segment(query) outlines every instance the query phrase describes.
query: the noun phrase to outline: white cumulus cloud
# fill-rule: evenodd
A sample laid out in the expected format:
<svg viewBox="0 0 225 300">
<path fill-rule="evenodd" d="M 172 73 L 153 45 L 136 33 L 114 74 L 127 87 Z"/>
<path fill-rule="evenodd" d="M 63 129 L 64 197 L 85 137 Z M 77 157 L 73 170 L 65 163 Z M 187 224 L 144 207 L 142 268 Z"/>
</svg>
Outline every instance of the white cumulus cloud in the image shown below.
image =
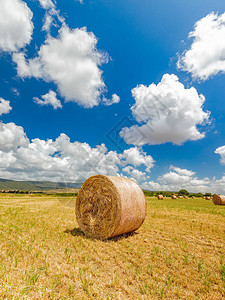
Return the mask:
<svg viewBox="0 0 225 300">
<path fill-rule="evenodd" d="M 21 48 L 23 48 L 30 43 L 33 31 L 33 26 L 32 19 L 33 15 L 31 11 L 25 2 L 21 0 L 1 0 L 0 3 L 0 50 L 7 51 L 17 51 Z"/>
<path fill-rule="evenodd" d="M 121 137 L 123 137 L 127 144 L 131 144 L 140 146 L 146 144 L 154 145 L 169 142 L 180 145 L 189 140 L 197 140 L 202 138 L 206 135 L 200 132 L 196 125 L 203 125 L 209 118 L 209 112 L 204 112 L 203 109 L 205 98 L 201 93 L 200 96 L 194 87 L 186 89 L 182 83 L 180 83 L 178 77 L 174 75 L 165 74 L 162 78 L 161 82 L 156 86 L 153 82 L 150 86 L 139 85 L 131 91 L 136 103 L 131 108 L 134 117 L 141 125 L 134 125 L 129 128 L 125 126 L 120 133 Z"/>
<path fill-rule="evenodd" d="M 23 129 L 21 126 L 18 126 L 13 123 L 9 123 L 5 124 L 4 123 L 0 123 L 0 150 L 3 152 L 17 151 L 18 147 L 27 146 L 29 142 Z"/>
<path fill-rule="evenodd" d="M 142 189 L 146 190 L 155 191 L 159 191 L 161 189 L 161 185 L 159 183 L 152 181 L 147 181 L 149 182 L 145 182 L 141 185 Z"/>
<path fill-rule="evenodd" d="M 18 75 L 22 77 L 29 77 L 42 78 L 46 81 L 52 81 L 56 84 L 61 95 L 67 101 L 75 102 L 84 107 L 90 108 L 99 104 L 101 95 L 105 89 L 105 85 L 102 78 L 102 71 L 98 68 L 102 63 L 106 63 L 108 58 L 106 53 L 98 51 L 96 47 L 97 43 L 97 39 L 92 32 L 88 32 L 85 27 L 80 29 L 78 28 L 71 30 L 65 25 L 60 29 L 58 38 L 55 38 L 49 35 L 47 39 L 40 49 L 37 58 L 27 60 L 24 53 L 16 53 L 13 55 L 13 59 L 17 66 Z"/>
<path fill-rule="evenodd" d="M 58 21 L 63 24 L 65 25 L 65 20 L 60 13 L 60 10 L 57 10 L 56 7 L 56 1 L 50 0 L 39 0 L 39 2 L 42 7 L 42 8 L 46 10 L 43 22 L 43 25 L 42 30 L 46 31 L 46 32 L 50 33 L 51 29 L 52 26 L 57 27 L 58 27 Z"/>
<path fill-rule="evenodd" d="M 50 139 L 46 140 L 42 140 L 37 138 L 30 141 L 27 137 L 22 127 L 18 126 L 13 123 L 4 124 L 0 122 L 0 177 L 12 179 L 65 181 L 76 182 L 81 182 L 95 174 L 100 174 L 120 176 L 120 170 L 127 167 L 131 170 L 129 177 L 139 181 L 147 180 L 146 171 L 139 171 L 136 166 L 145 165 L 148 170 L 154 166 L 149 164 L 150 156 L 148 156 L 140 150 L 136 151 L 144 158 L 137 161 L 133 159 L 128 159 L 129 163 L 127 162 L 128 154 L 124 152 L 120 154 L 115 151 L 109 151 L 104 144 L 99 145 L 92 147 L 87 143 L 81 143 L 77 141 L 71 142 L 69 137 L 63 133 L 54 140 Z"/>
<path fill-rule="evenodd" d="M 208 192 L 220 194 L 225 194 L 225 174 L 219 180 L 214 177 L 211 179 L 207 177 L 200 179 L 196 176 L 196 173 L 190 170 L 180 168 L 172 166 L 172 168 L 170 167 L 173 171 L 170 171 L 158 177 L 156 181 L 146 181 L 141 184 L 141 188 L 154 191 L 178 191 L 181 189 L 185 189 L 189 192 L 195 193 L 200 192 L 204 193 Z M 225 150 L 221 148 L 218 153 L 224 154 Z"/>
<path fill-rule="evenodd" d="M 191 176 L 195 175 L 195 172 L 185 169 L 182 169 L 178 167 L 176 167 L 172 165 L 171 164 L 170 169 L 171 169 L 175 171 L 180 175 L 184 175 Z"/>
<path fill-rule="evenodd" d="M 104 97 L 103 98 L 103 104 L 107 105 L 105 106 L 110 106 L 110 105 L 119 103 L 120 102 L 120 98 L 117 94 L 113 94 L 112 97 L 112 99 L 108 99 Z"/>
<path fill-rule="evenodd" d="M 132 170 L 130 175 L 131 179 L 132 179 L 137 182 L 144 182 L 142 181 L 146 180 L 146 173 L 142 171 L 135 169 L 133 170 Z"/>
<path fill-rule="evenodd" d="M 191 73 L 194 80 L 195 79 L 206 80 L 211 76 L 215 75 L 221 72 L 224 73 L 225 69 L 225 12 L 221 15 L 216 14 L 213 12 L 196 22 L 195 26 L 193 31 L 189 33 L 189 38 L 193 39 L 190 49 L 185 51 L 179 58 L 177 64 L 178 68 Z"/>
<path fill-rule="evenodd" d="M 215 153 L 220 155 L 221 158 L 220 159 L 221 164 L 224 165 L 225 165 L 225 146 L 220 146 L 222 147 L 218 147 L 215 151 Z"/>
<path fill-rule="evenodd" d="M 10 112 L 12 108 L 10 105 L 10 101 L 4 99 L 0 97 L 0 117 L 2 114 L 6 114 Z"/>
<path fill-rule="evenodd" d="M 54 2 L 56 1 L 48 0 L 39 0 L 39 1 L 41 5 L 44 9 L 55 8 L 55 3 Z"/>
<path fill-rule="evenodd" d="M 181 189 L 185 189 L 189 191 L 190 192 L 201 192 L 203 193 L 208 192 L 212 192 L 212 193 L 216 192 L 216 191 L 213 185 L 214 180 L 215 179 L 211 180 L 207 177 L 200 179 L 197 177 L 193 171 L 172 166 L 173 171 L 170 171 L 158 177 L 157 182 L 151 181 L 147 182 L 147 181 L 142 184 L 142 188 L 153 190 L 174 191 L 178 191 Z"/>
<path fill-rule="evenodd" d="M 149 172 L 152 167 L 154 166 L 154 162 L 155 162 L 153 158 L 141 149 L 136 147 L 134 147 L 123 151 L 123 157 L 125 161 L 126 164 L 130 164 L 136 167 L 143 165 L 146 167 L 146 171 Z"/>
<path fill-rule="evenodd" d="M 56 96 L 57 96 L 55 92 L 51 90 L 46 94 L 41 96 L 42 100 L 36 97 L 33 98 L 36 103 L 42 106 L 49 105 L 53 106 L 54 109 L 62 108 L 62 104 L 61 104 L 60 100 L 58 100 Z"/>
</svg>

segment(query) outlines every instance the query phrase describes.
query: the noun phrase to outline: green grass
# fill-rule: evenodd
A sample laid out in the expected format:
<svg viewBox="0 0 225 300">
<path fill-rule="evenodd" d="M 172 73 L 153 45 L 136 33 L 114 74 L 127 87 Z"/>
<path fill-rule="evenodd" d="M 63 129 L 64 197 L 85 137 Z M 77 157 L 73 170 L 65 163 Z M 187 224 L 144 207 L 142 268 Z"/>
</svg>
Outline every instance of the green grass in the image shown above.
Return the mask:
<svg viewBox="0 0 225 300">
<path fill-rule="evenodd" d="M 225 206 L 216 206 L 210 201 L 199 199 L 170 199 L 158 200 L 154 198 L 147 198 L 148 213 L 145 222 L 137 232 L 103 241 L 93 240 L 84 236 L 76 223 L 74 208 L 63 205 L 63 197 L 30 195 L 0 195 L 0 299 L 224 299 L 225 295 Z M 65 197 L 65 204 L 75 202 L 74 198 Z"/>
</svg>

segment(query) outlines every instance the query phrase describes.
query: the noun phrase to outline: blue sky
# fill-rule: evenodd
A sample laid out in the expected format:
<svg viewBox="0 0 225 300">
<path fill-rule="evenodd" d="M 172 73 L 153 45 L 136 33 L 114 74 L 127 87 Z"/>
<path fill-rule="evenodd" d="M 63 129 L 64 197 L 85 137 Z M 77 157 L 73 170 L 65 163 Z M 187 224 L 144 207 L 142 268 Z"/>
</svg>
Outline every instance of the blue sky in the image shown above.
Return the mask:
<svg viewBox="0 0 225 300">
<path fill-rule="evenodd" d="M 153 190 L 185 188 L 192 191 L 225 193 L 225 141 L 224 117 L 225 107 L 225 74 L 225 6 L 223 1 L 143 1 L 121 1 L 103 0 L 96 1 L 8 0 L 0 0 L 0 92 L 0 177 L 14 179 L 66 181 L 82 181 L 94 174 L 104 174 L 130 177 L 135 180 L 144 188 Z"/>
</svg>

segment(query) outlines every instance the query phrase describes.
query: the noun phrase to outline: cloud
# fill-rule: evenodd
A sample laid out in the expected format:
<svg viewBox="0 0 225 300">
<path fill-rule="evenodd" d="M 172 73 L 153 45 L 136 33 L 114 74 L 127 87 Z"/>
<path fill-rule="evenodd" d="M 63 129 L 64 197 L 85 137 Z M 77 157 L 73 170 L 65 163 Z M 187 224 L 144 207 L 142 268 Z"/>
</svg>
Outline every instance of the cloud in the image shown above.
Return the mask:
<svg viewBox="0 0 225 300">
<path fill-rule="evenodd" d="M 13 60 L 17 65 L 17 71 L 19 76 L 23 78 L 28 77 L 42 78 L 46 81 L 53 81 L 57 86 L 61 96 L 65 98 L 65 100 L 75 102 L 84 107 L 90 108 L 99 104 L 101 95 L 106 89 L 105 85 L 102 79 L 102 72 L 99 68 L 100 65 L 107 62 L 108 58 L 107 54 L 102 52 L 98 51 L 96 47 L 97 43 L 97 39 L 92 32 L 87 32 L 87 28 L 84 28 L 71 30 L 65 25 L 60 29 L 58 38 L 55 38 L 49 35 L 39 51 L 37 57 L 27 60 L 24 53 L 15 53 L 13 56 Z"/>
<path fill-rule="evenodd" d="M 180 175 L 184 175 L 191 176 L 195 175 L 195 172 L 185 169 L 183 169 L 176 167 L 172 165 L 171 164 L 170 169 L 171 169 L 175 171 Z"/>
<path fill-rule="evenodd" d="M 14 123 L 10 123 L 4 124 L 5 123 L 0 123 L 0 151 L 5 152 L 15 151 L 20 147 L 24 147 L 28 145 L 29 140 L 28 140 L 24 131 L 22 127 L 18 126 L 17 127 Z"/>
<path fill-rule="evenodd" d="M 173 171 L 170 171 L 158 177 L 157 182 L 151 181 L 146 181 L 141 184 L 141 186 L 143 189 L 155 191 L 178 191 L 181 189 L 185 189 L 189 192 L 195 193 L 200 192 L 204 193 L 208 192 L 220 194 L 225 194 L 225 173 L 220 180 L 214 177 L 211 179 L 207 177 L 200 179 L 197 177 L 193 171 L 172 166 Z"/>
<path fill-rule="evenodd" d="M 220 146 L 222 147 L 218 147 L 215 151 L 215 153 L 220 155 L 221 156 L 220 163 L 223 165 L 225 165 L 225 146 Z"/>
<path fill-rule="evenodd" d="M 159 183 L 152 181 L 147 181 L 149 182 L 144 182 L 141 186 L 143 190 L 158 191 L 161 189 L 161 185 Z"/>
<path fill-rule="evenodd" d="M 115 104 L 120 102 L 120 98 L 117 94 L 113 94 L 112 97 L 112 99 L 108 99 L 104 97 L 103 98 L 103 103 L 107 106 L 111 106 L 109 105 Z"/>
<path fill-rule="evenodd" d="M 146 171 L 149 172 L 152 167 L 153 169 L 154 163 L 154 159 L 149 155 L 141 149 L 136 147 L 134 147 L 123 151 L 123 156 L 125 163 L 126 164 L 130 164 L 136 167 L 143 165 L 146 167 Z"/>
<path fill-rule="evenodd" d="M 138 180 L 146 180 L 148 177 L 145 172 L 137 169 L 138 166 L 145 165 L 149 171 L 153 164 L 149 164 L 150 157 L 143 153 L 141 149 L 137 149 L 136 153 L 141 157 L 137 161 L 129 157 L 128 152 L 119 154 L 115 151 L 109 151 L 104 144 L 98 145 L 92 148 L 88 143 L 81 143 L 77 141 L 71 142 L 69 137 L 63 133 L 54 140 L 50 139 L 46 140 L 42 140 L 37 138 L 30 141 L 27 137 L 22 127 L 18 126 L 13 123 L 4 124 L 0 122 L 0 178 L 18 179 L 25 180 L 45 180 L 58 181 L 81 182 L 85 180 L 89 177 L 95 174 L 100 174 L 120 176 L 121 167 L 125 168 L 128 167 L 131 171 L 129 177 Z"/>
<path fill-rule="evenodd" d="M 32 19 L 33 15 L 31 11 L 28 7 L 26 3 L 20 0 L 1 0 L 0 3 L 0 50 L 5 51 L 17 51 L 21 48 L 23 48 L 30 43 L 33 31 L 33 26 Z"/>
<path fill-rule="evenodd" d="M 131 174 L 131 172 L 134 168 L 131 166 L 129 165 L 125 167 L 121 170 L 125 173 L 130 174 Z"/>
<path fill-rule="evenodd" d="M 12 86 L 11 91 L 16 97 L 19 97 L 20 95 L 20 93 L 18 89 L 17 88 L 13 88 Z"/>
<path fill-rule="evenodd" d="M 46 11 L 44 18 L 42 30 L 46 31 L 46 32 L 50 33 L 51 29 L 52 26 L 57 27 L 58 27 L 58 21 L 64 25 L 65 25 L 65 21 L 64 17 L 61 16 L 60 11 L 56 9 L 56 1 L 48 0 L 39 0 L 39 2 L 43 9 L 47 10 Z"/>
<path fill-rule="evenodd" d="M 2 114 L 6 114 L 10 112 L 12 108 L 10 105 L 10 101 L 6 100 L 4 100 L 4 99 L 0 97 L 0 117 Z"/>
<path fill-rule="evenodd" d="M 53 106 L 54 109 L 62 108 L 62 104 L 61 104 L 60 100 L 57 99 L 56 94 L 54 91 L 50 90 L 49 91 L 47 94 L 41 96 L 42 100 L 36 97 L 33 98 L 36 103 L 42 106 L 49 105 Z"/>
<path fill-rule="evenodd" d="M 48 13 L 46 13 L 44 19 L 44 23 L 42 27 L 42 30 L 48 32 L 49 34 L 52 25 L 54 21 L 52 14 Z"/>
<path fill-rule="evenodd" d="M 145 180 L 146 180 L 146 173 L 142 171 L 135 169 L 133 170 L 132 170 L 130 175 L 131 179 L 132 179 L 137 182 L 141 182 Z"/>
<path fill-rule="evenodd" d="M 224 174 L 221 179 L 216 180 L 216 179 L 213 180 L 211 186 L 212 184 L 212 189 L 213 193 L 215 193 L 224 195 L 225 193 L 225 174 Z"/>
<path fill-rule="evenodd" d="M 55 4 L 54 1 L 50 0 L 39 0 L 40 5 L 45 9 L 55 8 Z"/>
<path fill-rule="evenodd" d="M 156 86 L 153 82 L 150 86 L 139 85 L 131 91 L 136 103 L 131 108 L 134 118 L 143 125 L 134 125 L 129 128 L 125 126 L 120 133 L 121 137 L 123 137 L 127 144 L 131 144 L 140 146 L 145 144 L 154 145 L 169 142 L 180 145 L 189 140 L 196 140 L 201 139 L 206 135 L 198 130 L 197 125 L 203 125 L 209 118 L 209 112 L 204 112 L 203 109 L 205 98 L 201 93 L 200 96 L 194 87 L 186 89 L 182 83 L 180 83 L 178 77 L 174 75 L 165 74 L 162 78 L 161 82 Z"/>
<path fill-rule="evenodd" d="M 141 186 L 146 189 L 153 190 L 174 191 L 178 191 L 181 189 L 185 189 L 189 191 L 190 192 L 200 192 L 204 193 L 207 192 L 216 192 L 216 190 L 213 185 L 215 180 L 211 180 L 208 178 L 199 179 L 195 176 L 195 172 L 186 169 L 182 169 L 177 167 L 171 166 L 174 171 L 170 171 L 158 177 L 157 182 L 152 181 L 148 182 L 144 182 Z"/>
<path fill-rule="evenodd" d="M 225 73 L 225 38 L 224 40 L 225 32 L 225 13 L 221 15 L 216 14 L 213 12 L 196 22 L 195 26 L 193 31 L 189 33 L 189 38 L 193 39 L 190 49 L 183 52 L 179 58 L 177 64 L 178 68 L 184 71 L 191 72 L 193 79 L 207 80 L 211 76 L 221 73 Z"/>
</svg>

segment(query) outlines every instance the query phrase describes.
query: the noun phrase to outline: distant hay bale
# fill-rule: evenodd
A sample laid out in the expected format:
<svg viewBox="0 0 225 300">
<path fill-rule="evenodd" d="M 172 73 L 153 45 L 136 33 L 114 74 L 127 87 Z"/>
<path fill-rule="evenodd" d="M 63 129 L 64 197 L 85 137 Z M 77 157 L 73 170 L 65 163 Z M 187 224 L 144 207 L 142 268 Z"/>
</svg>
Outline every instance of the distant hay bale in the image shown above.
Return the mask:
<svg viewBox="0 0 225 300">
<path fill-rule="evenodd" d="M 185 196 L 182 197 L 186 199 L 188 198 L 185 194 Z"/>
<path fill-rule="evenodd" d="M 209 196 L 205 196 L 205 200 L 211 200 L 211 197 Z"/>
<path fill-rule="evenodd" d="M 171 197 L 172 199 L 176 199 L 177 198 L 176 195 L 172 195 Z"/>
<path fill-rule="evenodd" d="M 146 216 L 146 202 L 144 194 L 140 187 L 133 181 L 129 179 L 120 177 L 99 175 L 95 175 L 86 180 L 79 191 L 76 202 L 76 215 L 77 221 L 82 231 L 87 235 L 91 237 L 103 240 L 115 236 L 130 232 L 138 229 L 144 221 Z"/>
<path fill-rule="evenodd" d="M 183 196 L 178 196 L 179 199 L 183 199 Z"/>
<path fill-rule="evenodd" d="M 195 199 L 195 196 L 190 197 L 193 199 Z"/>
<path fill-rule="evenodd" d="M 159 195 L 156 197 L 160 200 L 163 200 L 164 196 L 163 198 L 163 195 Z"/>
<path fill-rule="evenodd" d="M 206 196 L 201 197 L 204 199 L 206 199 Z"/>
<path fill-rule="evenodd" d="M 214 195 L 213 198 L 213 203 L 216 205 L 225 205 L 225 196 L 223 195 Z"/>
</svg>

